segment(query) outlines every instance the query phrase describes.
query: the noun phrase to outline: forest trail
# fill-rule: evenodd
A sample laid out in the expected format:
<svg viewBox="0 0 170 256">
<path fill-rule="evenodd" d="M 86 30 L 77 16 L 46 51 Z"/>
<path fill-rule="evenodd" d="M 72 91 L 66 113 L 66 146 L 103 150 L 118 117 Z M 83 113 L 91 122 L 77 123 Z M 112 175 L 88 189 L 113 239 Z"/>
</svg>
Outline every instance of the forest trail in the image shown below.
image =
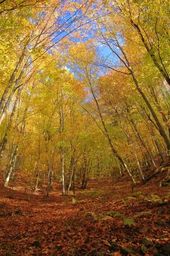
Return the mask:
<svg viewBox="0 0 170 256">
<path fill-rule="evenodd" d="M 91 181 L 87 190 L 77 191 L 76 199 L 76 203 L 72 203 L 72 196 L 61 196 L 58 185 L 48 199 L 42 194 L 30 194 L 20 190 L 4 189 L 1 185 L 0 194 L 0 255 L 4 256 L 23 255 L 73 255 L 78 256 L 89 255 L 94 256 L 115 255 L 147 255 L 168 256 L 170 248 L 169 244 L 170 234 L 168 228 L 169 222 L 168 209 L 169 211 L 168 196 L 168 187 L 159 188 L 159 182 L 160 178 L 158 177 L 144 185 L 137 186 L 132 193 L 131 187 L 131 183 L 124 179 L 120 179 L 117 183 L 105 180 L 99 182 Z"/>
</svg>

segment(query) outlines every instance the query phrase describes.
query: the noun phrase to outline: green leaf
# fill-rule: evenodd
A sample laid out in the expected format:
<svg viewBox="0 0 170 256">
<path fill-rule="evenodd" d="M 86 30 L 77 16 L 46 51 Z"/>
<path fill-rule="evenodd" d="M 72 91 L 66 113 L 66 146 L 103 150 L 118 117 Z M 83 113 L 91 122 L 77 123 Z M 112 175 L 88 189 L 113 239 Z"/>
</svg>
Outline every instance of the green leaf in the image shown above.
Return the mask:
<svg viewBox="0 0 170 256">
<path fill-rule="evenodd" d="M 124 217 L 123 220 L 124 225 L 129 226 L 129 227 L 135 224 L 134 219 L 132 218 L 128 218 Z"/>
<path fill-rule="evenodd" d="M 111 211 L 107 212 L 107 215 L 113 217 L 118 217 L 123 218 L 123 214 L 117 211 Z"/>
</svg>

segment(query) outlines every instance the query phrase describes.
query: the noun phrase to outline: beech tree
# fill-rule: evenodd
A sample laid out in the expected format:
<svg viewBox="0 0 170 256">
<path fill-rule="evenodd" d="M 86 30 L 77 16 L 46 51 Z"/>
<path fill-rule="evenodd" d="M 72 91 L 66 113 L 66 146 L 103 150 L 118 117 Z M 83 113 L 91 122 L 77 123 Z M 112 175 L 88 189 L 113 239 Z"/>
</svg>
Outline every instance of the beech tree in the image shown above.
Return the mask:
<svg viewBox="0 0 170 256">
<path fill-rule="evenodd" d="M 0 55 L 0 161 L 1 173 L 3 177 L 5 186 L 9 186 L 13 179 L 23 179 L 32 190 L 36 191 L 42 187 L 48 197 L 55 181 L 59 181 L 61 185 L 61 193 L 65 195 L 71 193 L 75 195 L 77 187 L 84 189 L 87 185 L 89 178 L 128 175 L 134 185 L 139 179 L 145 181 L 147 177 L 146 168 L 156 169 L 158 165 L 158 158 L 163 162 L 170 152 L 170 103 L 168 46 L 169 35 L 168 26 L 168 1 L 157 0 L 153 2 L 128 0 L 104 1 L 85 1 L 81 2 L 69 1 L 53 1 L 39 0 L 9 1 L 0 1 Z"/>
</svg>

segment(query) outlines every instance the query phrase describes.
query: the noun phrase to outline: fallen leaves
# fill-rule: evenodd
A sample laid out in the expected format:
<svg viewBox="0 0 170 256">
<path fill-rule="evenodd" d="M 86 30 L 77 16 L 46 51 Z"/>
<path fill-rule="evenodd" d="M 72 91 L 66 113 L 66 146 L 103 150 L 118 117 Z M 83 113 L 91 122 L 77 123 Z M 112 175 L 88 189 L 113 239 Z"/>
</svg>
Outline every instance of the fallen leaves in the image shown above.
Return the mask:
<svg viewBox="0 0 170 256">
<path fill-rule="evenodd" d="M 169 255 L 167 244 L 169 240 L 168 223 L 168 210 L 169 206 L 168 203 L 161 205 L 156 202 L 145 200 L 145 188 L 142 188 L 143 197 L 135 197 L 123 186 L 119 187 L 119 183 L 114 185 L 117 186 L 117 192 L 112 195 L 110 187 L 110 195 L 103 185 L 103 192 L 100 192 L 100 197 L 96 196 L 91 199 L 87 190 L 87 197 L 85 192 L 77 194 L 77 202 L 74 206 L 69 197 L 63 197 L 56 193 L 48 201 L 39 196 L 33 197 L 32 201 L 28 201 L 24 199 L 24 195 L 20 198 L 18 192 L 13 192 L 13 199 L 8 199 L 8 194 L 4 192 L 0 200 L 0 255 L 12 255 L 23 256 L 40 255 L 86 256 L 129 255 L 149 255 L 147 256 L 158 255 L 159 251 L 165 255 Z M 166 196 L 167 199 L 167 193 L 161 194 L 165 190 L 160 190 L 158 195 L 161 200 Z M 124 203 L 129 197 L 133 197 L 132 203 Z M 158 193 L 152 186 L 152 193 Z"/>
</svg>

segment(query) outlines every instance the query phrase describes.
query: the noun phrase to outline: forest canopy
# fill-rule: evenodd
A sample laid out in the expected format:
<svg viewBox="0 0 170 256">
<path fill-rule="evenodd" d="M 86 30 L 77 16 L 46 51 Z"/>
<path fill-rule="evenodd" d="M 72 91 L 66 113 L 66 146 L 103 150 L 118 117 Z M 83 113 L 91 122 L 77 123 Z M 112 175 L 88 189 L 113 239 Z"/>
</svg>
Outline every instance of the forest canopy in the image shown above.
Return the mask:
<svg viewBox="0 0 170 256">
<path fill-rule="evenodd" d="M 1 176 L 5 186 L 9 186 L 13 181 L 17 182 L 24 181 L 26 186 L 36 190 L 45 186 L 49 194 L 54 181 L 59 181 L 62 185 L 62 193 L 65 194 L 76 186 L 86 188 L 89 178 L 128 176 L 133 183 L 147 180 L 148 176 L 147 169 L 156 169 L 158 165 L 166 160 L 170 152 L 170 51 L 169 44 L 170 36 L 168 27 L 170 14 L 168 0 L 156 0 L 152 1 L 142 0 L 105 0 L 70 1 L 46 0 L 0 0 L 0 164 Z"/>
</svg>

